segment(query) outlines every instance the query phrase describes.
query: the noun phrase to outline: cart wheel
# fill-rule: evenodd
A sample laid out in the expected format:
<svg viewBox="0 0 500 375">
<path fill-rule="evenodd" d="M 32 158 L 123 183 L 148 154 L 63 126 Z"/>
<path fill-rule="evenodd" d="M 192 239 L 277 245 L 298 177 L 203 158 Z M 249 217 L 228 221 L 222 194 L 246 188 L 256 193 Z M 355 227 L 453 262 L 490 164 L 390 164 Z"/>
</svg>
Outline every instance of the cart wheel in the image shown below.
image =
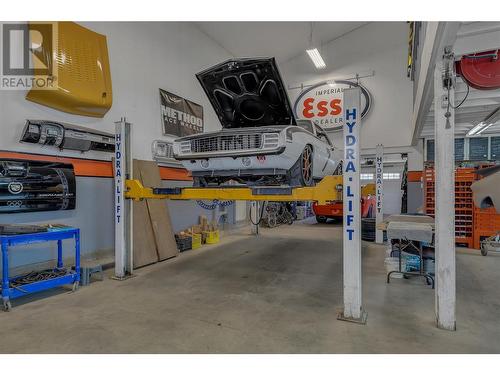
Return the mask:
<svg viewBox="0 0 500 375">
<path fill-rule="evenodd" d="M 3 302 L 3 307 L 4 311 L 8 312 L 11 311 L 12 307 L 10 300 L 6 301 Z"/>
<path fill-rule="evenodd" d="M 76 291 L 79 287 L 79 282 L 74 282 L 72 286 L 72 292 L 76 292 Z"/>
<path fill-rule="evenodd" d="M 277 223 L 276 217 L 274 215 L 270 215 L 269 217 L 268 215 L 268 225 L 271 229 L 272 228 L 276 227 Z"/>
<path fill-rule="evenodd" d="M 488 254 L 488 250 L 484 248 L 484 245 L 481 245 L 481 250 L 480 248 L 481 254 L 482 256 L 486 256 Z"/>
</svg>

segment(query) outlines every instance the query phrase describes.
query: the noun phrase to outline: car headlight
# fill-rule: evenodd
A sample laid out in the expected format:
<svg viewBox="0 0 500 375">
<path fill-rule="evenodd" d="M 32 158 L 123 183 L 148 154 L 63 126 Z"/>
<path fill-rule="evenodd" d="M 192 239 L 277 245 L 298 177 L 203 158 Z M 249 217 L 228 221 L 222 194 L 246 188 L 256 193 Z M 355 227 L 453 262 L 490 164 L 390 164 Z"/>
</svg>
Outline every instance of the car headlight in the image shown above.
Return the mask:
<svg viewBox="0 0 500 375">
<path fill-rule="evenodd" d="M 265 149 L 271 149 L 278 148 L 280 144 L 280 133 L 264 133 L 263 136 L 263 144 L 262 148 Z"/>
<path fill-rule="evenodd" d="M 191 152 L 191 143 L 188 139 L 187 141 L 181 141 L 177 143 L 178 145 L 179 152 L 180 154 L 189 153 Z"/>
<path fill-rule="evenodd" d="M 179 154 L 179 146 L 177 142 L 175 142 L 172 144 L 172 148 L 173 154 L 174 156 Z"/>
</svg>

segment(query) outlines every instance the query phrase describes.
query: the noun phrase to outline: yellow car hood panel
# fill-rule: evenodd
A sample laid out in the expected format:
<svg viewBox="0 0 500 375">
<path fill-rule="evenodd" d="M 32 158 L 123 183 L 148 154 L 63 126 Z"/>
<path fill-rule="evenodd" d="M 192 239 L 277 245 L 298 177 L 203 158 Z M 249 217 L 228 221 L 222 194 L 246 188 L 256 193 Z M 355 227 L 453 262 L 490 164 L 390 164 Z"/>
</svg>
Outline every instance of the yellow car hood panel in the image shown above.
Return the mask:
<svg viewBox="0 0 500 375">
<path fill-rule="evenodd" d="M 57 22 L 57 42 L 56 53 L 52 53 L 56 76 L 56 89 L 50 90 L 41 90 L 33 89 L 27 94 L 26 99 L 67 113 L 95 117 L 103 117 L 112 106 L 112 88 L 106 36 L 94 32 L 73 22 Z M 51 51 L 42 51 L 50 55 Z"/>
</svg>

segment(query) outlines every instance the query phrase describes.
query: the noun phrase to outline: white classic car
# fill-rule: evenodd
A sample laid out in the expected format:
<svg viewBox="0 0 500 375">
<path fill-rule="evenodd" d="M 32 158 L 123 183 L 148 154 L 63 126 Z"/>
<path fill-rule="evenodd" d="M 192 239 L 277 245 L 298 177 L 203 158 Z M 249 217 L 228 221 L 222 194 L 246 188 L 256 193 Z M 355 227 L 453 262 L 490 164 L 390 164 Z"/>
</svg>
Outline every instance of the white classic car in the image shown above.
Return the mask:
<svg viewBox="0 0 500 375">
<path fill-rule="evenodd" d="M 308 120 L 295 120 L 286 91 L 277 68 L 274 58 L 260 58 L 256 59 L 240 59 L 227 61 L 197 74 L 198 78 L 222 124 L 222 130 L 183 137 L 176 139 L 173 144 L 174 159 L 180 160 L 185 168 L 191 172 L 196 186 L 221 185 L 231 180 L 250 185 L 271 185 L 310 186 L 327 175 L 331 175 L 337 168 L 340 160 L 324 130 L 319 126 Z"/>
</svg>

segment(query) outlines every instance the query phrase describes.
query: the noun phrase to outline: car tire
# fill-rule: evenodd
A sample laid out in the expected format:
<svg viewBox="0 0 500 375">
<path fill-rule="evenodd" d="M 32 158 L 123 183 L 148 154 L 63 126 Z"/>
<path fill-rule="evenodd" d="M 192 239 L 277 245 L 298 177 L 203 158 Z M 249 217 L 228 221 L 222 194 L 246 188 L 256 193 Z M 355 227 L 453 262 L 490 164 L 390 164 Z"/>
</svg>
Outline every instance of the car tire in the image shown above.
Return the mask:
<svg viewBox="0 0 500 375">
<path fill-rule="evenodd" d="M 361 238 L 363 241 L 367 241 L 374 242 L 376 238 L 376 219 L 374 218 L 361 218 Z M 387 235 L 385 231 L 383 233 L 383 241 L 387 241 Z"/>
<path fill-rule="evenodd" d="M 316 219 L 317 223 L 326 223 L 327 221 L 327 217 L 323 216 L 316 215 Z"/>
<path fill-rule="evenodd" d="M 208 182 L 207 182 L 206 178 L 202 177 L 193 177 L 193 187 L 206 187 L 208 186 Z"/>
<path fill-rule="evenodd" d="M 311 145 L 306 145 L 299 158 L 292 168 L 289 172 L 289 182 L 290 186 L 314 186 L 315 183 L 313 173 L 313 159 L 314 161 L 313 149 Z"/>
</svg>

